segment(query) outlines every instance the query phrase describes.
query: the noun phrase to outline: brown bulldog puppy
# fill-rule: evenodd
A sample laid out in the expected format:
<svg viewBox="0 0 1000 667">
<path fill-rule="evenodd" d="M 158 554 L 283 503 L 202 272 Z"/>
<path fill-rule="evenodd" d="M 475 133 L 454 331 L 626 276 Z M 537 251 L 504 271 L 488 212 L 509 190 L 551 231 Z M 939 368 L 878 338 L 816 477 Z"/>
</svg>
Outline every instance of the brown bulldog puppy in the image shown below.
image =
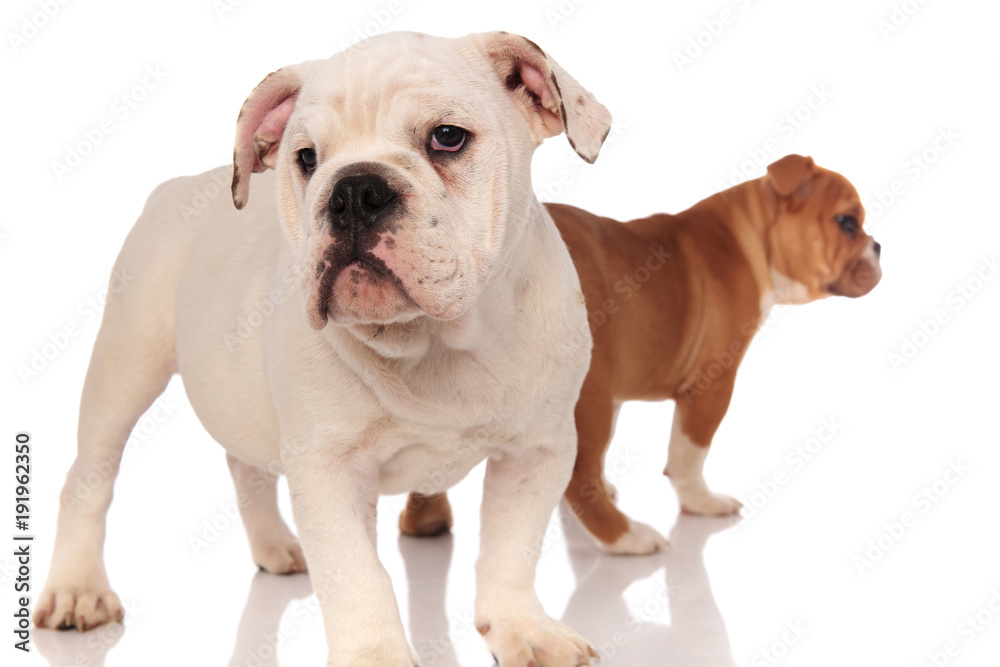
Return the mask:
<svg viewBox="0 0 1000 667">
<path fill-rule="evenodd" d="M 614 506 L 612 489 L 604 480 L 604 461 L 619 407 L 625 400 L 676 400 L 666 470 L 685 512 L 720 515 L 739 512 L 740 502 L 709 490 L 702 472 L 711 441 L 729 406 L 737 369 L 748 345 L 775 303 L 805 303 L 833 295 L 857 297 L 867 293 L 881 280 L 880 245 L 863 231 L 865 212 L 856 189 L 840 174 L 818 167 L 809 156 L 789 155 L 770 165 L 766 175 L 717 194 L 676 215 L 660 214 L 624 224 L 565 205 L 547 205 L 568 247 L 581 280 L 594 340 L 591 364 L 575 412 L 579 444 L 573 477 L 564 498 L 597 542 L 611 553 L 641 555 L 665 548 L 668 541 L 646 525 L 631 520 Z M 451 512 L 445 495 L 412 496 L 399 521 L 402 532 L 418 535 L 436 534 L 451 527 Z"/>
</svg>

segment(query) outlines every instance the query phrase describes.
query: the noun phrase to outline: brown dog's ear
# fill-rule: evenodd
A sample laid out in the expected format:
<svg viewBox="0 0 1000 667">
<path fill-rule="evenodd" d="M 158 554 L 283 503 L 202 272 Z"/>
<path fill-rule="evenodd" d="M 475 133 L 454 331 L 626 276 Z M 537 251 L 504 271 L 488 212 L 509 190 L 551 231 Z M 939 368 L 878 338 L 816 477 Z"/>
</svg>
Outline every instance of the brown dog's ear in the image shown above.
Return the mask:
<svg viewBox="0 0 1000 667">
<path fill-rule="evenodd" d="M 246 204 L 249 194 L 250 173 L 258 173 L 274 167 L 277 153 L 288 120 L 294 109 L 296 100 L 306 74 L 313 62 L 306 62 L 276 70 L 257 85 L 243 104 L 238 118 L 233 160 L 232 198 L 237 209 L 242 209 Z"/>
<path fill-rule="evenodd" d="M 815 164 L 812 158 L 794 154 L 790 154 L 769 165 L 767 169 L 769 182 L 779 196 L 787 196 L 793 193 L 808 175 L 813 171 Z"/>
<path fill-rule="evenodd" d="M 594 162 L 611 128 L 611 116 L 608 110 L 587 90 L 532 41 L 520 36 L 504 32 L 493 32 L 480 35 L 484 42 L 483 48 L 490 59 L 498 76 L 507 89 L 531 114 L 534 126 L 539 132 L 539 140 L 564 132 L 574 150 L 588 163 Z"/>
</svg>

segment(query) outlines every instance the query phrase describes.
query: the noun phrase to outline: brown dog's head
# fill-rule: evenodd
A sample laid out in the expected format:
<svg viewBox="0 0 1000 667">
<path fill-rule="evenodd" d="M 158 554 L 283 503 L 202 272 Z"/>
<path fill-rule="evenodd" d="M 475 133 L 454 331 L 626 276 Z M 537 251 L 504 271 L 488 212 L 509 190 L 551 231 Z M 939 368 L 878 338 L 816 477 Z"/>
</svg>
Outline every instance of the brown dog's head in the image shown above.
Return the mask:
<svg viewBox="0 0 1000 667">
<path fill-rule="evenodd" d="M 816 166 L 812 158 L 792 154 L 769 165 L 767 175 L 762 179 L 765 196 L 774 202 L 776 214 L 768 239 L 771 249 L 772 278 L 778 300 L 791 303 L 803 303 L 832 295 L 858 297 L 871 292 L 882 276 L 879 260 L 881 246 L 863 230 L 865 214 L 858 192 L 846 178 L 835 172 Z"/>
</svg>

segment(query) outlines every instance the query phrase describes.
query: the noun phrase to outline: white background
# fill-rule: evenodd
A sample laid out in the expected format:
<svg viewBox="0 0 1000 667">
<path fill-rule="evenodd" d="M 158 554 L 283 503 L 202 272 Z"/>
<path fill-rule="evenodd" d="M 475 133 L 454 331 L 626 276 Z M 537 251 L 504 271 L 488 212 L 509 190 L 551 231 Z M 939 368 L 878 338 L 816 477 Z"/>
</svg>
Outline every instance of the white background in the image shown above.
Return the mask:
<svg viewBox="0 0 1000 667">
<path fill-rule="evenodd" d="M 0 535 L 13 534 L 13 437 L 21 429 L 33 434 L 33 584 L 38 591 L 48 568 L 59 487 L 74 454 L 77 405 L 110 266 L 151 188 L 174 175 L 205 171 L 230 160 L 237 110 L 260 78 L 281 65 L 327 56 L 355 42 L 360 31 L 415 30 L 448 36 L 500 28 L 525 35 L 540 44 L 608 106 L 618 123 L 595 166 L 583 165 L 559 137 L 537 151 L 533 174 L 538 195 L 622 219 L 685 208 L 729 183 L 734 171 L 760 176 L 766 163 L 789 152 L 805 153 L 854 181 L 870 211 L 868 228 L 883 245 L 884 281 L 869 295 L 856 301 L 840 298 L 778 312 L 754 343 L 742 368 L 734 399 L 708 462 L 709 483 L 749 502 L 743 523 L 682 517 L 662 475 L 672 404 L 629 404 L 622 413 L 612 453 L 622 508 L 673 536 L 668 555 L 639 559 L 602 557 L 571 522 L 554 521 L 539 568 L 539 589 L 548 612 L 571 623 L 600 648 L 608 665 L 865 665 L 994 665 L 1000 652 L 1000 451 L 996 427 L 1000 282 L 988 263 L 1000 249 L 996 209 L 1000 55 L 995 35 L 1000 5 L 984 1 L 909 1 L 636 3 L 619 0 L 471 3 L 406 0 L 339 3 L 246 0 L 222 12 L 222 2 L 69 2 L 44 21 L 37 0 L 7 0 L 0 16 L 3 102 L 0 231 L 1 392 Z M 3 665 L 228 665 L 275 665 L 267 639 L 279 640 L 281 665 L 323 665 L 324 642 L 306 578 L 255 576 L 242 528 L 225 517 L 234 496 L 221 449 L 201 430 L 176 379 L 126 455 L 110 516 L 106 558 L 113 586 L 130 607 L 126 623 L 86 634 L 36 632 L 31 655 L 12 650 L 12 548 L 0 547 L 0 653 Z M 420 543 L 397 538 L 394 520 L 403 500 L 387 497 L 380 507 L 380 553 L 396 584 L 402 612 L 424 666 L 492 664 L 469 619 L 477 535 L 478 472 L 452 491 L 457 523 L 452 538 Z M 53 168 L 107 117 L 113 130 L 62 178 Z M 197 554 L 188 541 L 213 521 L 226 528 Z M 787 455 L 813 438 L 820 451 L 800 468 Z M 163 80 L 138 94 L 148 67 L 162 72 Z M 908 511 L 917 522 L 894 537 L 887 532 Z M 914 497 L 936 483 L 940 494 L 926 506 Z M 968 470 L 952 484 L 940 481 L 952 464 Z M 122 117 L 122 94 L 136 106 Z M 980 631 L 965 621 L 980 612 Z"/>
</svg>

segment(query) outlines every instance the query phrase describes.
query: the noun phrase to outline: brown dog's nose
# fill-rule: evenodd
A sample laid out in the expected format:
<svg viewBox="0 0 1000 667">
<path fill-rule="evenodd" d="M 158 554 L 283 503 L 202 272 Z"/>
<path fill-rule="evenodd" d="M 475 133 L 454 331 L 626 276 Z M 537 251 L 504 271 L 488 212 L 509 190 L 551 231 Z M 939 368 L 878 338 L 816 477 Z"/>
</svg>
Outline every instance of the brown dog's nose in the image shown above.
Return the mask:
<svg viewBox="0 0 1000 667">
<path fill-rule="evenodd" d="M 341 178 L 334 186 L 330 201 L 330 210 L 331 223 L 334 229 L 360 231 L 365 228 L 373 227 L 393 211 L 397 200 L 397 194 L 382 177 L 369 174 Z"/>
<path fill-rule="evenodd" d="M 873 250 L 876 256 L 876 257 L 880 257 L 881 245 L 880 243 L 873 241 Z"/>
</svg>

